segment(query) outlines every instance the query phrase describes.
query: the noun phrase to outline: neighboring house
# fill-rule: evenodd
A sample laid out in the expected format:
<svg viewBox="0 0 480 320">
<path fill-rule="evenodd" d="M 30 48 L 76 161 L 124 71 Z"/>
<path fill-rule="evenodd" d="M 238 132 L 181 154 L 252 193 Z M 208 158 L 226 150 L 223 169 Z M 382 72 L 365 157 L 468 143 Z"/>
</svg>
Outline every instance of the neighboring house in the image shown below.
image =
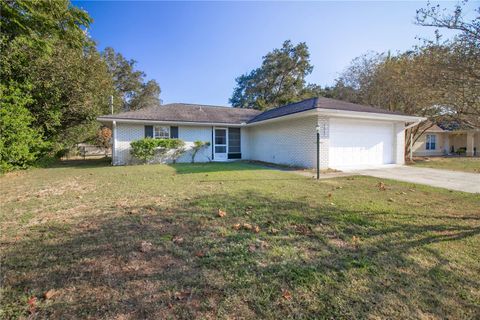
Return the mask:
<svg viewBox="0 0 480 320">
<path fill-rule="evenodd" d="M 209 141 L 211 145 L 196 157 L 198 162 L 215 161 L 226 161 L 235 159 L 254 160 L 286 165 L 312 168 L 316 166 L 317 152 L 316 136 L 318 130 L 320 137 L 320 167 L 340 169 L 379 166 L 387 164 L 404 164 L 405 129 L 407 124 L 415 125 L 426 119 L 376 108 L 325 98 L 313 98 L 261 112 L 257 110 L 178 103 L 156 106 L 140 110 L 99 117 L 99 121 L 113 128 L 113 165 L 122 165 L 131 163 L 130 142 L 146 137 L 161 138 L 179 138 L 191 145 L 194 140 Z M 180 158 L 178 162 L 188 162 L 191 158 L 186 154 Z"/>
<path fill-rule="evenodd" d="M 451 126 L 446 125 L 446 128 L 450 128 L 450 130 L 444 129 L 437 125 L 433 125 L 422 134 L 414 144 L 412 149 L 414 156 L 435 156 L 459 154 L 469 156 L 478 156 L 480 151 L 480 128 L 466 128 Z M 426 123 L 425 126 L 430 126 L 431 124 Z"/>
</svg>

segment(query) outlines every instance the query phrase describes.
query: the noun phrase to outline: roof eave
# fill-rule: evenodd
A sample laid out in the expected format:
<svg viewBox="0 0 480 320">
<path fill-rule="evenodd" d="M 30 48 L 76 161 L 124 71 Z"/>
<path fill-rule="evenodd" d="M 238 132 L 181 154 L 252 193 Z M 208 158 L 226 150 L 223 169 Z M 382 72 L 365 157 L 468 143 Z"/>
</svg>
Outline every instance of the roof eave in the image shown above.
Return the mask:
<svg viewBox="0 0 480 320">
<path fill-rule="evenodd" d="M 179 124 L 187 126 L 225 126 L 240 127 L 245 125 L 245 122 L 239 123 L 233 123 L 211 122 L 206 122 L 186 121 L 182 121 L 174 120 L 170 121 L 166 120 L 161 120 L 139 119 L 133 119 L 113 118 L 97 117 L 97 121 L 104 123 L 107 123 L 115 121 L 118 123 L 122 123 L 145 124 Z"/>
<path fill-rule="evenodd" d="M 339 110 L 334 109 L 318 108 L 317 110 L 320 115 L 327 116 L 342 117 L 359 118 L 377 120 L 404 121 L 402 122 L 419 122 L 427 120 L 427 118 L 423 117 L 404 115 L 384 113 L 364 112 L 359 111 Z"/>
</svg>

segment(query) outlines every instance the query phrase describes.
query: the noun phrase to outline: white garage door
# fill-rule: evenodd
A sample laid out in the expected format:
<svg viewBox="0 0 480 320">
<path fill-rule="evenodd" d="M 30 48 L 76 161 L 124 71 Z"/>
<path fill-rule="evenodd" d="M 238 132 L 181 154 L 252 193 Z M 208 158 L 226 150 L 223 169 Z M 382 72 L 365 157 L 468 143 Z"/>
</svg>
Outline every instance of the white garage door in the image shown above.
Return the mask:
<svg viewBox="0 0 480 320">
<path fill-rule="evenodd" d="M 348 119 L 339 119 L 331 118 L 330 123 L 329 164 L 329 167 L 338 169 L 347 168 L 359 168 L 376 166 L 393 163 L 393 147 L 394 143 L 393 134 L 393 124 L 386 122 L 368 121 Z"/>
</svg>

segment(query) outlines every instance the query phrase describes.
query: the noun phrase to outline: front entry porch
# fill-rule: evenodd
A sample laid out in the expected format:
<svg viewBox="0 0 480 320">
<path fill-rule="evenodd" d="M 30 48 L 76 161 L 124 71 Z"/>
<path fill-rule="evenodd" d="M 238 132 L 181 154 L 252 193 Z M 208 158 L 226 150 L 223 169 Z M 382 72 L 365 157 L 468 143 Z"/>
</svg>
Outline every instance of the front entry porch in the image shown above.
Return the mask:
<svg viewBox="0 0 480 320">
<path fill-rule="evenodd" d="M 445 142 L 445 150 L 447 154 L 452 155 L 476 156 L 480 155 L 480 130 L 469 130 L 467 131 L 460 131 L 450 132 L 446 135 Z"/>
</svg>

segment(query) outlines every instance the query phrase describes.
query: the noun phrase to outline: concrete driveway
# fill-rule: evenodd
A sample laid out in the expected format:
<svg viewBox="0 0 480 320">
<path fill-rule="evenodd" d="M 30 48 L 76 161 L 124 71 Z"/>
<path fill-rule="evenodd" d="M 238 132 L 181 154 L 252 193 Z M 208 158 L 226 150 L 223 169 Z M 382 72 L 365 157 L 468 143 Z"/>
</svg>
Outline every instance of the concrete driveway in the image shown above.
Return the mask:
<svg viewBox="0 0 480 320">
<path fill-rule="evenodd" d="M 460 191 L 475 193 L 480 193 L 480 174 L 455 171 L 443 170 L 427 168 L 418 168 L 406 166 L 387 166 L 389 167 L 372 169 L 354 170 L 350 171 L 350 173 L 365 175 L 381 178 L 390 179 L 426 185 Z"/>
</svg>

